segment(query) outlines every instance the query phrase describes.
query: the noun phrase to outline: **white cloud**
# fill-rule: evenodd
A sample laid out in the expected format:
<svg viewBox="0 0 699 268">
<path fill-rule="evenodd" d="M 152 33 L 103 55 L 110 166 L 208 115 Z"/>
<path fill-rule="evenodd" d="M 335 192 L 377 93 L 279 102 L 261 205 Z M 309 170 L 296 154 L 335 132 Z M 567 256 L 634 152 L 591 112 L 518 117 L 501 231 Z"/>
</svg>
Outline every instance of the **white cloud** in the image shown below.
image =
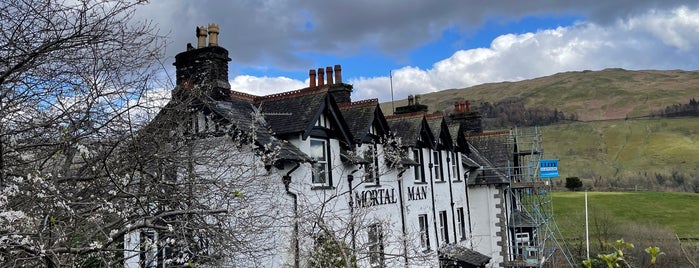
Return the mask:
<svg viewBox="0 0 699 268">
<path fill-rule="evenodd" d="M 303 88 L 308 86 L 308 78 L 305 82 L 285 77 L 258 77 L 247 75 L 241 75 L 236 77 L 230 81 L 231 87 L 232 90 L 260 96 Z"/>
<path fill-rule="evenodd" d="M 490 47 L 456 51 L 450 57 L 433 64 L 431 69 L 408 66 L 393 71 L 393 89 L 395 99 L 404 99 L 410 94 L 420 94 L 453 88 L 461 88 L 484 83 L 529 79 L 566 71 L 597 70 L 609 68 L 642 69 L 699 69 L 699 35 L 699 9 L 680 7 L 669 10 L 653 10 L 611 23 L 601 24 L 589 22 L 580 22 L 576 25 L 520 34 L 508 34 L 499 36 L 492 41 Z M 259 77 L 240 75 L 231 80 L 232 89 L 256 95 L 264 95 L 306 87 L 309 82 L 283 77 Z M 379 98 L 382 102 L 391 100 L 391 83 L 388 76 L 349 78 L 345 80 L 354 85 L 353 100 Z"/>
<path fill-rule="evenodd" d="M 699 63 L 692 60 L 699 51 L 699 10 L 682 7 L 669 11 L 653 11 L 608 25 L 600 25 L 592 23 L 581 23 L 573 26 L 542 30 L 532 33 L 502 35 L 493 40 L 490 47 L 457 51 L 450 57 L 434 64 L 431 69 L 422 69 L 415 67 L 406 67 L 393 71 L 393 86 L 396 99 L 403 99 L 409 94 L 421 94 L 445 89 L 466 87 L 484 83 L 504 81 L 515 81 L 549 75 L 559 72 L 590 69 L 596 70 L 615 67 L 630 69 L 687 69 L 696 68 Z M 389 87 L 386 83 L 386 77 L 349 79 L 354 83 L 358 99 L 378 95 L 382 102 L 390 100 L 390 95 L 385 92 Z"/>
</svg>

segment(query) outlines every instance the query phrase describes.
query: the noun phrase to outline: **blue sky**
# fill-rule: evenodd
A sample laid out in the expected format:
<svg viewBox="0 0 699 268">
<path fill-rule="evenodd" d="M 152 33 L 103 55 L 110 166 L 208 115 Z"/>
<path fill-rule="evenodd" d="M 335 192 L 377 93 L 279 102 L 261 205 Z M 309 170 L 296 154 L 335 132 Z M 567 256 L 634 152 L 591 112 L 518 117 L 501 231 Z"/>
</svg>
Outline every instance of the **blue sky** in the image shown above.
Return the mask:
<svg viewBox="0 0 699 268">
<path fill-rule="evenodd" d="M 354 1 L 286 1 L 276 0 L 254 1 L 211 1 L 154 1 L 140 10 L 138 15 L 153 20 L 169 39 L 166 63 L 172 62 L 175 54 L 184 50 L 186 43 L 195 43 L 194 27 L 214 22 L 220 25 L 220 45 L 228 49 L 232 58 L 229 75 L 233 89 L 257 95 L 263 95 L 305 87 L 308 83 L 308 70 L 342 64 L 344 82 L 354 84 L 354 99 L 379 98 L 381 102 L 390 100 L 389 72 L 393 72 L 395 99 L 404 99 L 409 94 L 419 94 L 492 82 L 523 80 L 567 71 L 598 70 L 606 68 L 699 70 L 699 8 L 694 1 L 669 0 L 665 1 L 621 0 L 590 3 L 586 1 L 464 1 L 456 0 L 432 1 L 409 0 L 395 1 L 358 0 Z"/>
</svg>

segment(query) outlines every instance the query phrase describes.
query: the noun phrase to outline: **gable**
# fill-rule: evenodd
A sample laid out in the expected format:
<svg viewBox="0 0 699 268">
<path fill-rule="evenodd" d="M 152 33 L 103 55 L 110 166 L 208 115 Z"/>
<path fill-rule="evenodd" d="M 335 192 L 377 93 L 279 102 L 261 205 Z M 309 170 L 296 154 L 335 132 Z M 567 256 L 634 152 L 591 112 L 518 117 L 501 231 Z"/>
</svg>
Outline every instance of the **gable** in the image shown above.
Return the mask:
<svg viewBox="0 0 699 268">
<path fill-rule="evenodd" d="M 348 127 L 337 105 L 329 94 L 321 94 L 324 96 L 323 100 L 317 108 L 314 114 L 310 118 L 302 133 L 302 139 L 307 139 L 310 135 L 319 136 L 325 136 L 337 139 L 347 146 L 351 145 L 353 139 Z"/>
</svg>

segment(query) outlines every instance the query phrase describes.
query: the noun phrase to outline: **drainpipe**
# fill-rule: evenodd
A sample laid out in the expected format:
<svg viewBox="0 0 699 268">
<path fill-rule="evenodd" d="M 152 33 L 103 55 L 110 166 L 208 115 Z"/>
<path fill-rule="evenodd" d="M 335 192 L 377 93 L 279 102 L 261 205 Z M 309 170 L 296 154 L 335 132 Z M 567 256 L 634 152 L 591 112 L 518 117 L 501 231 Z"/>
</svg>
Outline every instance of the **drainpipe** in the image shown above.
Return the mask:
<svg viewBox="0 0 699 268">
<path fill-rule="evenodd" d="M 298 240 L 299 233 L 298 212 L 298 207 L 297 194 L 290 191 L 291 178 L 290 174 L 300 167 L 300 163 L 297 162 L 295 166 L 288 172 L 282 177 L 282 181 L 285 187 L 286 193 L 288 195 L 292 198 L 293 202 L 294 220 L 293 232 L 292 237 L 292 242 L 294 250 L 294 268 L 300 268 L 299 238 Z"/>
<path fill-rule="evenodd" d="M 469 243 L 471 247 L 472 250 L 473 248 L 473 241 L 471 216 L 470 207 L 469 186 L 470 171 L 466 171 L 464 174 L 465 180 L 465 182 L 466 202 L 468 219 L 469 231 Z"/>
<path fill-rule="evenodd" d="M 452 172 L 451 167 L 451 161 L 456 161 L 453 159 L 453 153 L 449 151 L 449 155 L 447 158 L 447 177 L 449 188 L 450 201 L 452 216 L 452 224 L 455 236 L 454 239 L 454 244 L 458 244 L 459 240 L 460 242 L 460 237 L 457 237 L 456 234 L 457 227 L 455 221 L 456 216 L 455 213 L 454 207 L 455 203 L 454 204 L 453 190 L 451 172 Z M 441 158 L 441 153 L 440 156 Z"/>
<path fill-rule="evenodd" d="M 409 265 L 408 261 L 407 246 L 407 238 L 406 240 L 407 234 L 405 216 L 405 210 L 403 202 L 403 193 L 402 188 L 403 190 L 402 181 L 402 176 L 403 172 L 401 171 L 399 174 L 397 182 L 398 182 L 399 198 L 399 203 L 401 219 L 401 225 L 403 237 L 402 241 L 403 243 L 403 256 L 405 260 L 405 266 L 408 267 Z"/>
<path fill-rule="evenodd" d="M 440 242 L 439 235 L 439 231 L 437 227 L 438 223 L 437 222 L 437 217 L 435 204 L 434 185 L 434 181 L 433 170 L 434 166 L 432 160 L 433 154 L 430 148 L 429 150 L 429 159 L 430 161 L 428 167 L 430 170 L 429 174 L 430 174 L 431 199 L 433 218 L 435 234 L 436 234 L 436 248 L 438 251 Z"/>
<path fill-rule="evenodd" d="M 350 202 L 349 200 L 350 214 L 350 230 L 352 235 L 351 236 L 351 244 L 353 253 L 357 252 L 356 251 L 356 241 L 355 226 L 353 217 L 354 213 L 354 202 L 352 194 L 353 187 L 352 183 L 354 178 L 353 174 L 359 170 L 360 169 L 355 169 L 349 174 L 347 179 L 349 188 L 349 194 Z"/>
</svg>

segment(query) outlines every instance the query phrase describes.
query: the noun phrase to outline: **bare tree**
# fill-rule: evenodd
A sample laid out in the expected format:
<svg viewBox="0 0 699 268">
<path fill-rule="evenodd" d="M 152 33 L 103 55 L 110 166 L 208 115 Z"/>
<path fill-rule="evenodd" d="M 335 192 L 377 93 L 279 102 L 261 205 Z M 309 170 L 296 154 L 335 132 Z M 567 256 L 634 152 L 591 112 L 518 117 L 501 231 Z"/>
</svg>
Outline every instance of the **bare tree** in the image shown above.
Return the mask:
<svg viewBox="0 0 699 268">
<path fill-rule="evenodd" d="M 43 266 L 77 265 L 94 262 L 103 262 L 119 254 L 117 250 L 121 232 L 125 231 L 122 220 L 128 218 L 113 199 L 119 191 L 117 179 L 110 175 L 109 163 L 113 163 L 115 149 L 138 127 L 133 121 L 133 112 L 143 103 L 141 99 L 152 85 L 159 66 L 157 59 L 161 56 L 161 39 L 150 22 L 134 20 L 133 13 L 144 1 L 134 0 L 94 1 L 88 0 L 74 1 L 7 0 L 0 3 L 0 263 L 4 266 Z"/>
<path fill-rule="evenodd" d="M 399 218 L 392 218 L 386 215 L 386 208 L 376 203 L 378 196 L 363 195 L 358 192 L 366 189 L 366 185 L 376 184 L 379 179 L 382 184 L 397 188 L 398 173 L 403 173 L 404 169 L 401 160 L 407 157 L 407 151 L 401 145 L 400 140 L 389 134 L 380 138 L 374 151 L 371 144 L 365 144 L 356 148 L 352 151 L 345 151 L 349 159 L 365 159 L 367 163 L 358 164 L 349 162 L 337 164 L 331 170 L 342 170 L 338 184 L 331 190 L 309 192 L 298 189 L 300 202 L 300 221 L 307 223 L 300 228 L 299 236 L 305 241 L 306 249 L 313 248 L 302 258 L 309 261 L 310 267 L 342 267 L 349 268 L 367 265 L 384 267 L 403 266 L 407 262 L 413 265 L 428 265 L 434 256 L 420 249 L 420 230 L 401 230 Z M 394 208 L 400 204 L 385 204 Z M 352 178 L 349 182 L 343 178 Z M 397 192 L 394 198 L 400 198 Z M 309 188 L 308 184 L 300 187 Z"/>
</svg>

